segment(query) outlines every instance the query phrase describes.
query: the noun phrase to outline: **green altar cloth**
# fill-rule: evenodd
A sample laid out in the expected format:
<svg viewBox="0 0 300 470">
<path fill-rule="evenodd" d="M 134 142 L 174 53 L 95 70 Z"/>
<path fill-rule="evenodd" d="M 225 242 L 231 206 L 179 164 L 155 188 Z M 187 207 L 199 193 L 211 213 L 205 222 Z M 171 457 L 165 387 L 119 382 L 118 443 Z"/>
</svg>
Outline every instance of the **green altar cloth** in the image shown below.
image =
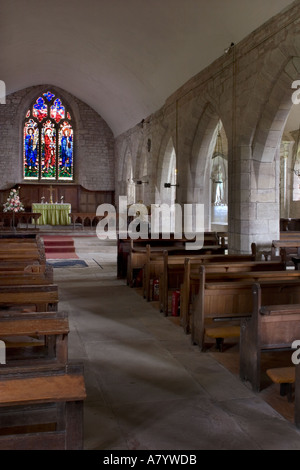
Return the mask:
<svg viewBox="0 0 300 470">
<path fill-rule="evenodd" d="M 62 204 L 56 203 L 58 204 L 44 203 L 32 203 L 32 212 L 37 213 L 41 213 L 41 217 L 37 221 L 37 225 L 70 225 L 71 221 L 69 215 L 71 212 L 71 204 Z"/>
</svg>

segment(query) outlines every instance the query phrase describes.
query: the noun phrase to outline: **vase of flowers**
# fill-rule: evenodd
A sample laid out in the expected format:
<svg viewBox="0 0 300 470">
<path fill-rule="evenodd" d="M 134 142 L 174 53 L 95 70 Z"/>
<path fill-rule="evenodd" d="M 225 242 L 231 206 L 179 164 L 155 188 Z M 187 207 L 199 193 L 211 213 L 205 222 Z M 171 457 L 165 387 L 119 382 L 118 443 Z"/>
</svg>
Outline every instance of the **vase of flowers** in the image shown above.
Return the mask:
<svg viewBox="0 0 300 470">
<path fill-rule="evenodd" d="M 7 199 L 6 203 L 4 203 L 3 208 L 3 212 L 11 212 L 15 213 L 22 212 L 25 210 L 23 205 L 21 201 L 20 200 L 19 194 L 19 190 L 15 189 L 12 189 Z"/>
<path fill-rule="evenodd" d="M 3 212 L 10 213 L 12 214 L 12 218 L 10 221 L 10 225 L 14 230 L 18 223 L 18 221 L 15 217 L 15 214 L 25 211 L 24 207 L 21 201 L 20 200 L 19 194 L 19 190 L 13 188 L 10 192 L 8 197 L 6 203 L 3 204 Z"/>
</svg>

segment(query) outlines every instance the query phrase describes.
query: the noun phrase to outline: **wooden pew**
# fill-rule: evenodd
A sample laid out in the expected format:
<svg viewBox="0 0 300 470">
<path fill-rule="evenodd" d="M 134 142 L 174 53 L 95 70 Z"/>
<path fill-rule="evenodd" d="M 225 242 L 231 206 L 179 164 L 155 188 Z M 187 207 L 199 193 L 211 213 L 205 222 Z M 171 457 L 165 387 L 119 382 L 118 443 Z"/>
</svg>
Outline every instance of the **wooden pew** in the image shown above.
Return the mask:
<svg viewBox="0 0 300 470">
<path fill-rule="evenodd" d="M 168 251 L 171 255 L 172 253 L 181 254 L 185 253 L 197 254 L 224 254 L 226 249 L 224 243 L 224 238 L 220 244 L 219 239 L 215 232 L 205 232 L 204 235 L 203 247 L 196 250 L 188 250 L 186 245 L 189 241 L 187 239 L 175 240 L 152 240 L 144 246 L 135 246 L 132 239 L 128 259 L 127 284 L 132 286 L 133 284 L 134 270 L 142 270 L 150 259 L 155 259 L 165 251 Z M 144 276 L 149 281 L 151 277 L 151 273 L 149 272 Z M 145 298 L 149 299 L 149 294 L 147 294 Z"/>
<path fill-rule="evenodd" d="M 271 259 L 275 259 L 279 257 L 288 265 L 292 265 L 292 257 L 300 258 L 300 239 L 290 239 L 288 240 L 273 240 L 271 247 Z"/>
<path fill-rule="evenodd" d="M 82 366 L 77 365 L 55 366 L 51 365 L 31 368 L 0 369 L 0 450 L 83 450 L 83 404 L 86 397 L 86 393 Z"/>
<path fill-rule="evenodd" d="M 49 284 L 53 284 L 53 266 L 49 265 L 28 265 L 22 270 L 5 269 L 0 267 L 0 285 L 4 286 L 7 285 L 22 285 Z"/>
<path fill-rule="evenodd" d="M 180 310 L 181 316 L 181 325 L 186 333 L 190 333 L 190 308 L 194 298 L 198 294 L 200 285 L 200 267 L 205 265 L 205 271 L 206 281 L 213 280 L 236 280 L 242 278 L 240 273 L 257 272 L 259 276 L 262 271 L 284 271 L 285 274 L 285 263 L 278 261 L 255 261 L 239 259 L 228 259 L 228 261 L 209 263 L 198 263 L 196 259 L 185 258 L 183 280 L 180 289 L 180 298 L 181 306 Z M 238 275 L 234 275 L 234 273 L 238 273 Z M 251 274 L 251 278 L 253 278 L 253 274 Z M 229 274 L 225 275 L 225 273 L 231 273 Z"/>
<path fill-rule="evenodd" d="M 38 364 L 55 362 L 63 364 L 66 364 L 68 359 L 68 342 L 69 324 L 67 314 L 64 312 L 51 313 L 47 312 L 39 313 L 27 313 L 20 316 L 15 313 L 5 317 L 0 318 L 0 340 L 4 341 L 6 348 L 6 361 L 5 365 L 0 365 L 0 368 L 15 365 L 30 365 L 34 366 Z"/>
<path fill-rule="evenodd" d="M 57 311 L 58 303 L 58 286 L 54 284 L 44 285 L 18 285 L 0 286 L 0 316 L 2 316 L 11 308 L 21 310 L 25 308 L 27 310 L 31 309 L 38 312 L 49 311 Z"/>
<path fill-rule="evenodd" d="M 69 327 L 67 314 L 57 311 L 58 299 L 58 288 L 53 283 L 53 266 L 40 263 L 40 256 L 33 265 L 28 265 L 28 258 L 20 256 L 21 249 L 10 244 L 9 253 L 16 252 L 15 261 L 2 260 L 0 268 L 0 339 L 6 343 L 6 363 L 0 365 L 0 450 L 16 450 L 55 449 L 78 450 L 83 448 L 83 401 L 86 395 L 82 369 L 75 371 L 68 363 L 68 339 Z M 30 247 L 24 242 L 23 248 L 29 253 Z M 0 242 L 0 259 L 3 246 Z"/>
<path fill-rule="evenodd" d="M 76 223 L 81 223 L 82 229 L 84 229 L 85 224 L 86 220 L 88 222 L 91 229 L 95 223 L 97 223 L 105 217 L 103 214 L 103 216 L 99 216 L 94 212 L 72 212 L 68 214 L 70 215 L 69 216 L 73 225 L 73 229 L 75 229 Z"/>
<path fill-rule="evenodd" d="M 0 232 L 0 246 L 3 242 L 3 244 L 9 243 L 19 245 L 25 242 L 29 244 L 35 245 L 38 246 L 43 247 L 43 243 L 42 238 L 40 234 L 34 233 L 16 233 L 18 232 L 10 233 L 6 233 Z"/>
<path fill-rule="evenodd" d="M 298 231 L 282 231 L 284 232 L 280 232 L 280 239 L 281 241 L 294 240 L 300 240 L 300 232 Z"/>
<path fill-rule="evenodd" d="M 213 254 L 213 255 L 204 253 L 202 254 L 195 253 L 194 251 L 186 251 L 181 254 L 164 252 L 162 261 L 157 257 L 152 263 L 149 259 L 149 266 L 145 265 L 146 272 L 149 271 L 150 273 L 145 281 L 148 289 L 151 276 L 151 270 L 154 271 L 159 278 L 160 292 L 160 309 L 167 317 L 169 309 L 168 295 L 170 290 L 180 290 L 182 282 L 184 281 L 185 259 L 189 258 L 192 264 L 198 265 L 198 267 L 203 264 L 217 264 L 239 262 L 255 261 L 256 253 L 256 246 L 253 242 L 252 247 L 252 255 L 234 254 Z"/>
<path fill-rule="evenodd" d="M 300 281 L 292 283 L 275 284 L 267 287 L 269 291 L 266 293 L 266 287 L 257 282 L 252 287 L 252 315 L 248 318 L 241 320 L 240 353 L 240 376 L 241 380 L 250 382 L 254 391 L 260 391 L 261 383 L 261 357 L 264 351 L 278 351 L 291 350 L 292 356 L 292 341 L 300 339 Z"/>
<path fill-rule="evenodd" d="M 222 257 L 228 255 L 220 254 L 208 254 L 205 250 L 207 249 L 195 250 L 184 250 L 178 249 L 174 250 L 173 248 L 153 251 L 148 244 L 146 252 L 146 260 L 143 268 L 144 272 L 143 281 L 143 294 L 147 301 L 151 301 L 151 280 L 160 279 L 160 276 L 165 273 L 167 266 L 176 265 L 181 261 L 185 259 L 185 257 L 196 258 L 200 260 L 208 260 L 218 256 Z M 164 281 L 165 277 L 163 277 L 160 282 Z"/>
<path fill-rule="evenodd" d="M 23 261 L 28 263 L 26 264 L 32 264 L 37 263 L 42 264 L 46 264 L 46 260 L 44 244 L 41 238 L 38 235 L 34 237 L 6 237 L 0 237 L 0 263 L 6 262 L 17 261 Z"/>
<path fill-rule="evenodd" d="M 191 311 L 190 320 L 190 325 L 192 342 L 199 345 L 200 349 L 204 350 L 204 342 L 205 336 L 214 337 L 219 340 L 217 342 L 221 348 L 224 337 L 231 337 L 230 330 L 226 334 L 226 327 L 239 326 L 241 318 L 251 315 L 252 309 L 252 286 L 255 282 L 259 282 L 264 288 L 264 301 L 272 302 L 272 299 L 278 297 L 278 292 L 282 293 L 283 289 L 288 283 L 299 288 L 300 284 L 300 278 L 295 271 L 277 272 L 263 272 L 255 274 L 252 278 L 249 273 L 238 273 L 242 276 L 233 281 L 233 279 L 221 282 L 213 281 L 207 282 L 205 274 L 205 267 L 200 267 L 200 274 L 199 291 L 194 300 Z M 213 330 L 217 326 L 223 330 L 222 334 L 218 331 L 218 337 Z M 269 293 L 269 297 L 265 296 Z M 227 326 L 228 319 L 230 321 Z"/>
<path fill-rule="evenodd" d="M 292 218 L 280 218 L 280 232 L 286 232 L 284 231 L 293 232 L 300 232 L 300 219 Z"/>
<path fill-rule="evenodd" d="M 162 252 L 163 250 L 174 251 L 183 251 L 189 248 L 188 244 L 192 241 L 185 238 L 178 239 L 172 234 L 167 238 L 163 238 L 163 234 L 159 234 L 159 238 L 156 239 L 152 238 L 133 240 L 129 238 L 125 240 L 118 239 L 118 254 L 117 258 L 118 274 L 118 278 L 127 278 L 127 284 L 132 286 L 134 269 L 142 269 L 145 263 L 146 257 L 146 248 L 149 244 L 151 248 L 151 252 Z M 204 232 L 203 237 L 203 247 L 199 250 L 193 250 L 201 253 L 205 252 L 208 253 L 224 254 L 227 247 L 224 238 L 218 236 L 216 232 Z"/>
<path fill-rule="evenodd" d="M 11 231 L 14 227 L 16 228 L 20 223 L 26 224 L 26 229 L 29 229 L 29 224 L 34 223 L 35 227 L 35 231 L 37 229 L 36 225 L 38 220 L 42 213 L 22 212 L 15 213 L 11 212 L 0 212 L 0 222 L 2 227 L 8 227 Z"/>
</svg>

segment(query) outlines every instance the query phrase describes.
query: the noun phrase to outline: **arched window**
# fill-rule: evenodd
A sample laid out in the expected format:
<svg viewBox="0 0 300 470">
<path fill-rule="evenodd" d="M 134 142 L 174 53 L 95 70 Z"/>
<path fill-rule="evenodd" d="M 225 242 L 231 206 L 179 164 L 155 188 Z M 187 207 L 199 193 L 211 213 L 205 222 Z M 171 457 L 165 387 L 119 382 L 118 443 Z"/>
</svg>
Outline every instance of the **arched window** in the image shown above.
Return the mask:
<svg viewBox="0 0 300 470">
<path fill-rule="evenodd" d="M 23 131 L 23 176 L 24 180 L 34 180 L 39 181 L 43 180 L 60 181 L 72 181 L 74 160 L 73 150 L 74 134 L 70 112 L 64 105 L 61 100 L 48 90 L 38 97 L 26 114 Z"/>
</svg>

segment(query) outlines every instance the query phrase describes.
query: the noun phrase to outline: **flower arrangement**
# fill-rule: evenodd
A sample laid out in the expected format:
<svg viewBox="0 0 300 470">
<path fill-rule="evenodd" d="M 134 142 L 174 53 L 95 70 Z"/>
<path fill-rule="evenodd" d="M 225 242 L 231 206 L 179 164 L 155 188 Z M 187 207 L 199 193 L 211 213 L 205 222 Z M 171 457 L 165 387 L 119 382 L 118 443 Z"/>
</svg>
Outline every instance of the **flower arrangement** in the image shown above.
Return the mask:
<svg viewBox="0 0 300 470">
<path fill-rule="evenodd" d="M 19 197 L 19 191 L 13 188 L 10 192 L 8 199 L 7 197 L 7 201 L 3 206 L 3 212 L 20 212 L 25 210 L 23 205 Z"/>
</svg>

